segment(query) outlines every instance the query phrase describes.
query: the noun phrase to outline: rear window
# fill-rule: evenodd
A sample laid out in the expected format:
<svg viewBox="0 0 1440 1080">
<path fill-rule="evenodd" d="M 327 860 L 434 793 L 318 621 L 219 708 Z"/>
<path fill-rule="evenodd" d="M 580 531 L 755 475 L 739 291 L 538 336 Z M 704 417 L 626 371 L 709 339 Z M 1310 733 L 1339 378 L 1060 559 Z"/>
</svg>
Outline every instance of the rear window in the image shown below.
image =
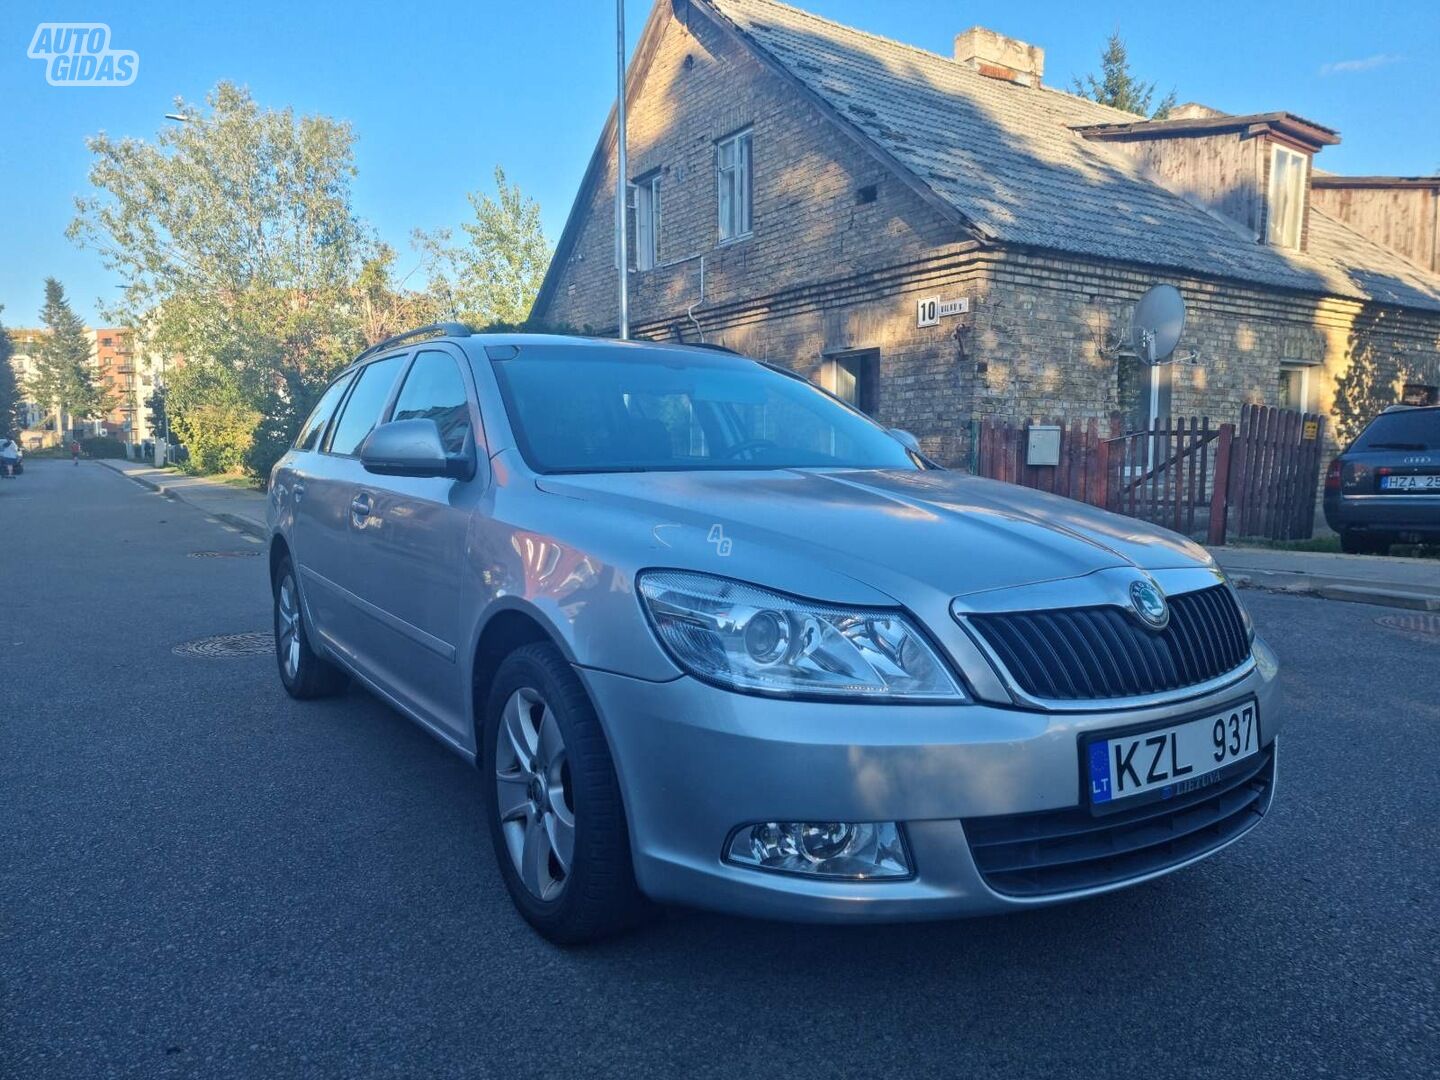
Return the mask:
<svg viewBox="0 0 1440 1080">
<path fill-rule="evenodd" d="M 296 440 L 295 447 L 299 450 L 315 450 L 319 439 L 350 379 L 351 375 L 347 374 L 334 382 L 324 393 L 303 426 Z"/>
<path fill-rule="evenodd" d="M 1440 449 L 1440 409 L 1419 409 L 1382 414 L 1374 419 L 1357 439 L 1351 449 L 1357 450 L 1425 450 Z"/>
</svg>

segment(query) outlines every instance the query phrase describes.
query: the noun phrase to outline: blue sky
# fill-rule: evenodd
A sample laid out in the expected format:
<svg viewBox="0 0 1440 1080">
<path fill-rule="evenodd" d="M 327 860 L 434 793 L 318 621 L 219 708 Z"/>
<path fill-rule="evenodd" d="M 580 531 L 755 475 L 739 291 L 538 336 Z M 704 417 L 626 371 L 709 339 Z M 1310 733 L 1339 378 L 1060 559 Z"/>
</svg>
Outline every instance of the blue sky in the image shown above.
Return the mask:
<svg viewBox="0 0 1440 1080">
<path fill-rule="evenodd" d="M 35 323 L 45 275 L 60 277 L 85 319 L 95 320 L 98 299 L 114 295 L 114 282 L 91 252 L 76 249 L 63 235 L 75 196 L 86 188 L 85 136 L 103 129 L 113 135 L 152 136 L 176 93 L 197 101 L 221 78 L 246 83 L 262 103 L 349 119 L 358 131 L 356 209 L 413 264 L 409 230 L 456 224 L 466 215 L 465 192 L 490 186 L 495 163 L 542 205 L 549 238 L 557 238 L 613 95 L 613 5 L 605 0 L 564 0 L 317 3 L 304 0 L 182 4 L 8 0 L 0 8 L 0 318 L 11 327 Z M 1117 26 L 1128 42 L 1135 71 L 1180 94 L 1233 113 L 1287 109 L 1342 131 L 1343 143 L 1324 151 L 1317 165 L 1335 172 L 1413 174 L 1440 172 L 1440 100 L 1434 73 L 1440 46 L 1440 4 L 1431 2 L 1303 3 L 1280 0 L 1220 0 L 1177 10 L 1173 5 L 1062 0 L 803 0 L 802 5 L 831 18 L 946 54 L 954 33 L 979 23 L 1047 49 L 1047 83 L 1068 86 L 1071 76 L 1093 69 L 1107 33 Z M 25 54 L 40 21 L 101 21 L 111 25 L 113 47 L 137 50 L 142 64 L 134 86 L 104 90 L 47 86 L 42 65 Z M 645 0 L 626 0 L 631 45 L 651 7 Z"/>
</svg>

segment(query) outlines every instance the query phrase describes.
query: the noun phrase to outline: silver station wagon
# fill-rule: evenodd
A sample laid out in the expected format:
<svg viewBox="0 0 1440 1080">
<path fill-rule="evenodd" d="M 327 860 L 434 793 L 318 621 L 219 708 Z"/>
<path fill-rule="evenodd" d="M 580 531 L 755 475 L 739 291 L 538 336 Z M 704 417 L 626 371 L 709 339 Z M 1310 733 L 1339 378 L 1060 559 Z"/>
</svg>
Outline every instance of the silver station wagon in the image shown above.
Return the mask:
<svg viewBox="0 0 1440 1080">
<path fill-rule="evenodd" d="M 1211 855 L 1252 829 L 1271 804 L 1280 713 L 1276 662 L 1212 558 L 1186 538 L 1062 498 L 936 468 L 904 432 L 888 431 L 795 374 L 716 349 L 545 336 L 481 335 L 451 323 L 395 338 L 365 353 L 329 387 L 271 479 L 271 559 L 279 675 L 293 697 L 319 697 L 354 679 L 478 766 L 500 872 L 520 913 L 552 941 L 578 943 L 630 926 L 658 901 L 766 917 L 826 921 L 902 920 L 1012 911 L 1131 885 Z"/>
</svg>

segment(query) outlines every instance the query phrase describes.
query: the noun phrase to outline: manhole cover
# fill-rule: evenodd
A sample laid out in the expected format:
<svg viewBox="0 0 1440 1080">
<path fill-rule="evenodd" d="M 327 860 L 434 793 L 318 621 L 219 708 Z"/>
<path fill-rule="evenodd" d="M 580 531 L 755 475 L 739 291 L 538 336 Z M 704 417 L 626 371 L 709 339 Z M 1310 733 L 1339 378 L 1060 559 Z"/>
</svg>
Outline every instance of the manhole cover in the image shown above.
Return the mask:
<svg viewBox="0 0 1440 1080">
<path fill-rule="evenodd" d="M 273 636 L 267 632 L 253 632 L 209 637 L 177 645 L 171 650 L 177 655 L 207 658 L 225 658 L 257 656 L 270 654 L 274 651 Z"/>
<path fill-rule="evenodd" d="M 1410 614 L 1391 614 L 1378 617 L 1375 622 L 1388 628 L 1408 633 L 1440 636 L 1440 614 L 1408 613 Z"/>
<path fill-rule="evenodd" d="M 189 553 L 191 558 L 233 558 L 256 557 L 261 552 L 250 550 L 235 550 L 233 551 L 198 551 Z"/>
</svg>

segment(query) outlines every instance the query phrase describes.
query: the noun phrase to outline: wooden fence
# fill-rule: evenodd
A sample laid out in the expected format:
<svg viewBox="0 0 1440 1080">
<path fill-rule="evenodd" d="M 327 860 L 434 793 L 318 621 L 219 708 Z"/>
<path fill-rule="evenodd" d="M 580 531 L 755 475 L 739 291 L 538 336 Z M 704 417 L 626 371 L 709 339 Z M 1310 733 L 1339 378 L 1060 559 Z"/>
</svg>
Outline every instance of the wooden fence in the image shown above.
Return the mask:
<svg viewBox="0 0 1440 1080">
<path fill-rule="evenodd" d="M 1279 540 L 1306 539 L 1313 534 L 1325 432 L 1324 416 L 1260 406 L 1245 406 L 1242 412 L 1230 470 L 1229 535 L 1237 537 L 1260 537 Z"/>
<path fill-rule="evenodd" d="M 979 421 L 974 432 L 973 470 L 982 475 L 1069 497 L 1223 545 L 1228 537 L 1245 536 L 1290 539 L 1308 537 L 1313 531 L 1324 428 L 1324 417 L 1259 406 L 1245 406 L 1239 423 L 1213 423 L 1209 417 L 1177 417 L 1157 421 L 1149 430 L 1125 431 L 1117 414 L 1108 420 L 1108 434 L 1101 435 L 1099 420 L 1048 421 L 1060 427 L 1059 464 L 1050 467 L 1025 464 L 1031 426 L 1045 421 L 1015 423 L 991 418 Z"/>
</svg>

